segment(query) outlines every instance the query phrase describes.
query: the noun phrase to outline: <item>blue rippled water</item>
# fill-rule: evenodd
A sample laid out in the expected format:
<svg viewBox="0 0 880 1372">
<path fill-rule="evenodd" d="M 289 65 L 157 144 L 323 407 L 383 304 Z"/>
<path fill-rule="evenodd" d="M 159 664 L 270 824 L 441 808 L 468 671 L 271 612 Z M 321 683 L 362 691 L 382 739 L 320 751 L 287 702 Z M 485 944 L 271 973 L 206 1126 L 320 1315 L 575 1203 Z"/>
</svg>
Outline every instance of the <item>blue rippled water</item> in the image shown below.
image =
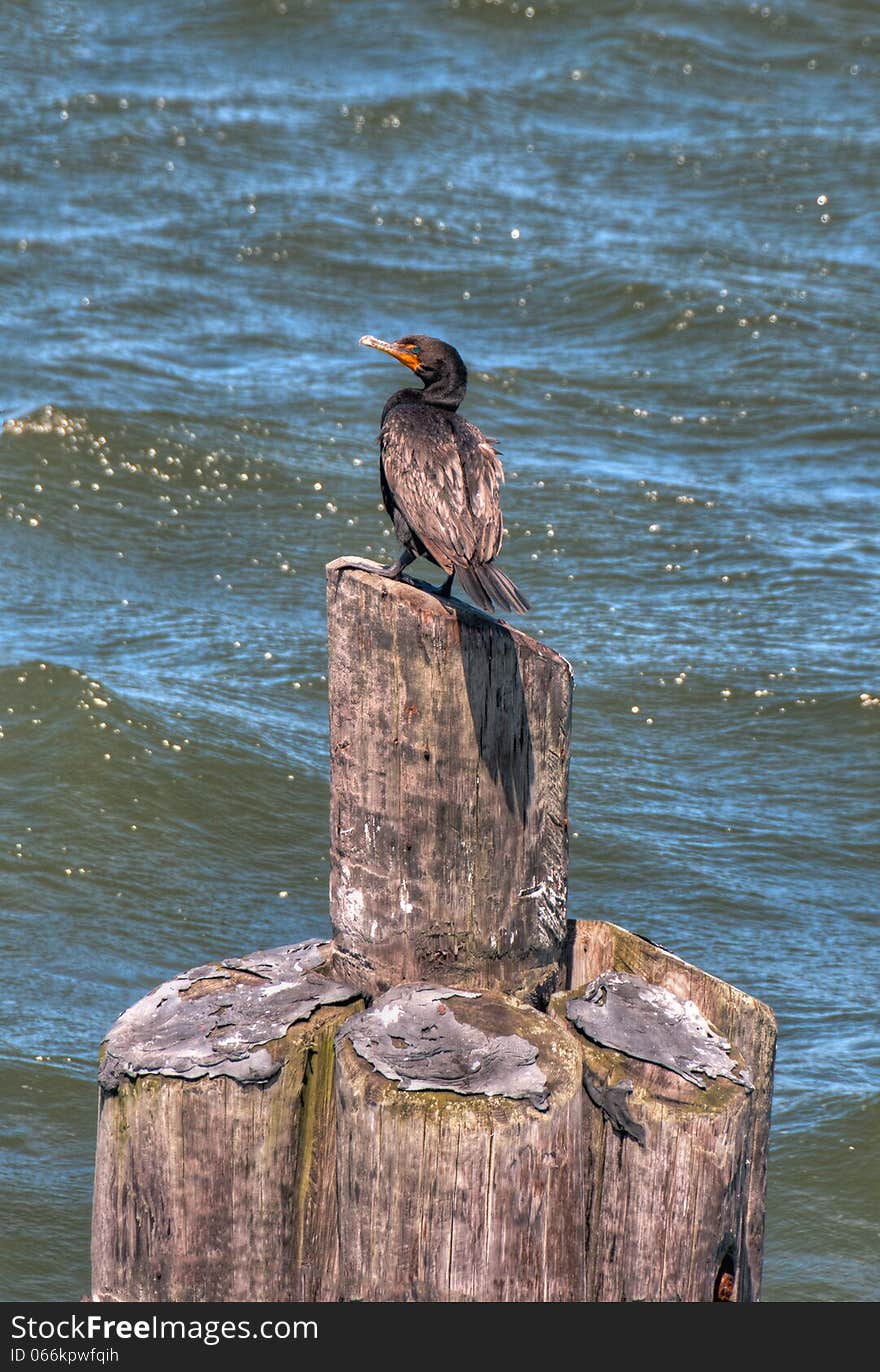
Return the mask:
<svg viewBox="0 0 880 1372">
<path fill-rule="evenodd" d="M 577 680 L 571 785 L 571 913 L 622 922 L 771 1003 L 781 1024 L 768 1196 L 765 1300 L 835 1301 L 877 1298 L 879 1069 L 877 1025 L 878 753 L 878 157 L 876 8 L 860 1 L 621 3 L 343 0 L 12 0 L 0 10 L 4 136 L 0 143 L 0 310 L 6 347 L 0 390 L 0 531 L 4 612 L 0 625 L 0 911 L 4 950 L 0 1182 L 6 1225 L 0 1292 L 5 1299 L 73 1299 L 86 1292 L 97 1045 L 116 1014 L 160 980 L 197 963 L 327 931 L 326 562 L 339 555 L 395 555 L 379 502 L 374 439 L 383 398 L 401 383 L 395 367 L 356 347 L 360 334 L 434 333 L 457 344 L 472 372 L 465 413 L 501 441 L 507 474 L 505 566 L 537 608 L 524 624 L 572 660 Z"/>
</svg>

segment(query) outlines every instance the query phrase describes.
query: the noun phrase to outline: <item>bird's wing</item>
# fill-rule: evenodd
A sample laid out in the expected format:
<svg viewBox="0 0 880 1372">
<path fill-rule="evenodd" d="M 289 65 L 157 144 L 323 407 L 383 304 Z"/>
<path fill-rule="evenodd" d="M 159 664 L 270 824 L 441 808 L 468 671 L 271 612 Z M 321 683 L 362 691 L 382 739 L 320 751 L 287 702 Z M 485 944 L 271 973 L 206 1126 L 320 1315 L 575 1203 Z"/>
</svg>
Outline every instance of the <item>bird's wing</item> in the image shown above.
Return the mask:
<svg viewBox="0 0 880 1372">
<path fill-rule="evenodd" d="M 428 406 L 402 405 L 389 412 L 381 431 L 381 456 L 386 480 L 407 522 L 440 564 L 449 572 L 454 566 L 486 562 L 496 555 L 501 543 L 502 530 L 498 486 L 502 478 L 500 462 L 493 446 L 470 422 Z"/>
<path fill-rule="evenodd" d="M 452 422 L 464 471 L 469 504 L 477 536 L 474 560 L 481 563 L 495 557 L 500 549 L 503 534 L 498 485 L 504 480 L 501 462 L 493 442 L 484 436 L 478 428 L 460 416 L 454 415 Z"/>
</svg>

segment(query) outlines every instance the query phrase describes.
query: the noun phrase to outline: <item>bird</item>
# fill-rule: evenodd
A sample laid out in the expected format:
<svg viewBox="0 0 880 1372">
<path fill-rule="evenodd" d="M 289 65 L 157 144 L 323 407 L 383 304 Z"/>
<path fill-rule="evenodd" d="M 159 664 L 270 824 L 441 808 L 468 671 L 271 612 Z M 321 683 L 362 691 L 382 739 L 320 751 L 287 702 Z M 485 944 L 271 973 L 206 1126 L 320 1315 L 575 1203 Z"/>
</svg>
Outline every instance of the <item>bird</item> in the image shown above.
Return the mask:
<svg viewBox="0 0 880 1372">
<path fill-rule="evenodd" d="M 445 342 L 425 335 L 407 335 L 391 343 L 366 334 L 358 342 L 392 356 L 412 371 L 423 384 L 421 389 L 409 387 L 394 392 L 385 403 L 380 422 L 380 481 L 383 501 L 404 552 L 379 574 L 396 579 L 417 556 L 426 557 L 448 574 L 439 594 L 449 598 L 456 575 L 466 594 L 483 610 L 529 611 L 529 602 L 495 561 L 502 544 L 503 529 L 498 487 L 504 478 L 497 447 L 474 425 L 457 413 L 467 390 L 467 369 L 457 349 Z"/>
</svg>

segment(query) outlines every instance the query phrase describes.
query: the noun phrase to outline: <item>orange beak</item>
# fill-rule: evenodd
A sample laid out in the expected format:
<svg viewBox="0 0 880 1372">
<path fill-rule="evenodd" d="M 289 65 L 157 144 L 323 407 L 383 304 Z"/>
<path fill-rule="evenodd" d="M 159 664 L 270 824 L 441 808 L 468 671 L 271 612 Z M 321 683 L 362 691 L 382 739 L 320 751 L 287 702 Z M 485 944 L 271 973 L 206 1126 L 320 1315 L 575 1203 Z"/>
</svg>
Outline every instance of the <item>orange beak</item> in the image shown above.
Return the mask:
<svg viewBox="0 0 880 1372">
<path fill-rule="evenodd" d="M 412 347 L 383 341 L 371 335 L 365 335 L 359 339 L 359 344 L 375 348 L 390 355 L 414 372 L 420 367 L 420 359 Z"/>
</svg>

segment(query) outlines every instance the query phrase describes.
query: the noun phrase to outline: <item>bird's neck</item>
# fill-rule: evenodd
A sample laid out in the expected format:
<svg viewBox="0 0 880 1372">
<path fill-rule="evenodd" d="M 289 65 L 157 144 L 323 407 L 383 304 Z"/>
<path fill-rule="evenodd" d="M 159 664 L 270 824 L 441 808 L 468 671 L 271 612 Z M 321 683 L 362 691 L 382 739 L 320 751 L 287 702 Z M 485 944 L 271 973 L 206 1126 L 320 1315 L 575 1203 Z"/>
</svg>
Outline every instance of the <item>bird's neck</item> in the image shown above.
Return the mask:
<svg viewBox="0 0 880 1372">
<path fill-rule="evenodd" d="M 431 384 L 425 386 L 422 391 L 416 393 L 423 402 L 437 407 L 455 411 L 463 401 L 466 389 L 465 384 L 452 382 L 447 378 L 441 378 Z"/>
<path fill-rule="evenodd" d="M 450 413 L 454 412 L 460 403 L 460 397 L 451 397 L 447 395 L 436 398 L 425 389 L 417 389 L 409 387 L 401 390 L 391 395 L 385 405 L 382 414 L 382 424 L 390 412 L 399 406 L 406 405 L 429 405 L 433 408 L 445 410 Z"/>
</svg>

